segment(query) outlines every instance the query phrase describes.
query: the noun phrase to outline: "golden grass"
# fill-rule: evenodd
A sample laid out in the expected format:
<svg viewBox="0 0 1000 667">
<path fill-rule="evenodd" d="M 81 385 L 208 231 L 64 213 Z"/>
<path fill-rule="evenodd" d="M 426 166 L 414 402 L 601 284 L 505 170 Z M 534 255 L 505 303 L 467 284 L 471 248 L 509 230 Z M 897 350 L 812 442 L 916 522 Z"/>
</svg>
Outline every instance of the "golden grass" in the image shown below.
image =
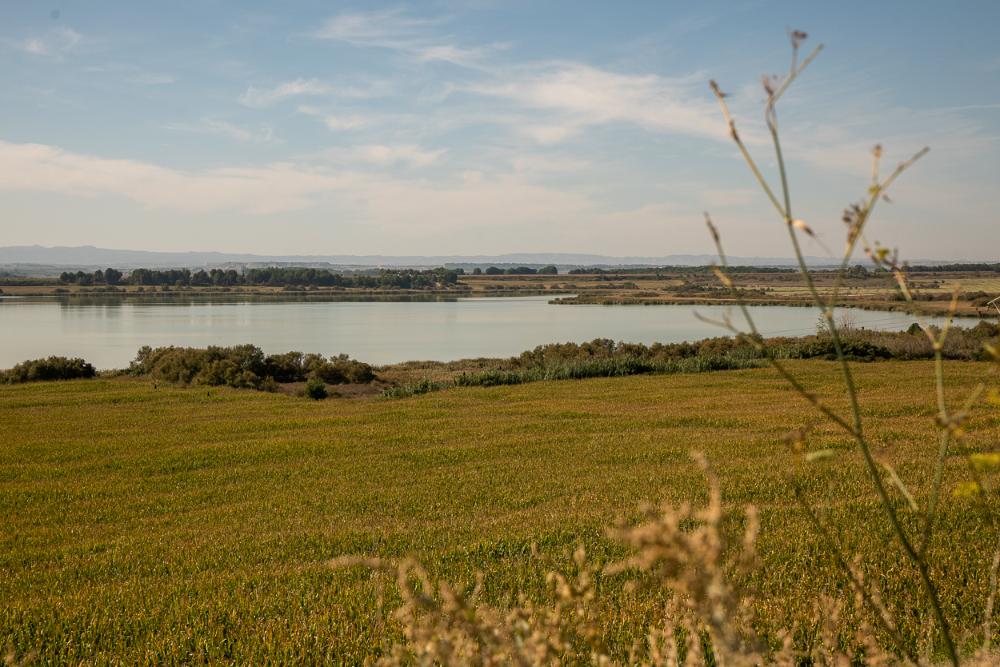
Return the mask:
<svg viewBox="0 0 1000 667">
<path fill-rule="evenodd" d="M 128 380 L 83 381 L 0 387 L 0 573 L 0 643 L 11 643 L 19 655 L 36 648 L 44 660 L 143 662 L 218 660 L 355 661 L 379 648 L 385 637 L 371 621 L 377 587 L 367 572 L 328 570 L 326 561 L 340 555 L 415 556 L 436 576 L 471 583 L 477 570 L 485 572 L 488 598 L 499 600 L 510 594 L 542 595 L 545 570 L 571 565 L 568 553 L 580 542 L 598 562 L 622 555 L 603 533 L 615 517 L 633 516 L 640 501 L 705 499 L 704 481 L 687 454 L 693 448 L 704 452 L 718 472 L 735 528 L 741 506 L 751 502 L 761 508 L 761 567 L 752 582 L 774 629 L 804 622 L 821 592 L 836 595 L 846 583 L 809 528 L 779 474 L 799 475 L 815 502 L 837 499 L 829 516 L 850 552 L 861 552 L 911 638 L 927 630 L 922 604 L 918 583 L 894 546 L 858 458 L 842 435 L 818 425 L 810 446 L 842 449 L 835 461 L 807 466 L 794 462 L 782 441 L 784 433 L 812 420 L 811 410 L 769 370 L 706 374 L 547 382 L 511 387 L 460 389 L 398 401 L 307 401 L 279 395 L 215 388 L 177 389 Z M 871 439 L 921 499 L 936 449 L 933 425 L 933 375 L 930 362 L 888 362 L 855 366 Z M 931 553 L 947 614 L 967 647 L 981 619 L 992 533 L 976 512 L 949 497 Z M 626 649 L 658 600 L 610 594 L 621 620 L 607 625 L 608 641 Z M 792 363 L 804 382 L 841 406 L 832 362 Z M 995 408 L 973 420 L 962 452 L 996 446 L 1000 414 Z M 952 363 L 947 366 L 950 391 L 959 396 L 984 375 L 986 364 Z M 965 459 L 955 458 L 947 467 L 946 489 L 961 477 Z"/>
</svg>

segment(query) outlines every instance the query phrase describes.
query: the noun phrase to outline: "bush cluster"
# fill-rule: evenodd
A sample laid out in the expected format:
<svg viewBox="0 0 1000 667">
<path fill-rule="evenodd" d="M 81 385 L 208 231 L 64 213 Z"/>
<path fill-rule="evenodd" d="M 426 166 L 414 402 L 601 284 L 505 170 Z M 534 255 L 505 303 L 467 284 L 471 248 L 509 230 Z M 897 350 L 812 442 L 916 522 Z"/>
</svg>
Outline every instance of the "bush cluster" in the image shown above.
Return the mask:
<svg viewBox="0 0 1000 667">
<path fill-rule="evenodd" d="M 365 363 L 352 359 L 347 355 L 343 354 L 326 358 L 318 354 L 305 354 L 293 351 L 287 353 L 270 355 L 265 358 L 265 373 L 279 382 L 296 382 L 316 377 L 326 384 L 365 384 L 371 382 L 375 377 L 372 367 Z"/>
<path fill-rule="evenodd" d="M 759 367 L 762 362 L 754 356 L 728 353 L 681 356 L 658 355 L 654 353 L 674 346 L 619 343 L 606 339 L 597 339 L 583 344 L 573 343 L 542 345 L 517 357 L 499 361 L 495 367 L 479 371 L 461 373 L 451 381 L 435 382 L 427 379 L 387 389 L 381 394 L 386 398 L 401 398 L 456 386 L 485 386 L 513 385 L 546 380 L 580 379 L 598 377 L 616 377 L 644 374 L 698 373 L 719 370 L 730 370 Z"/>
<path fill-rule="evenodd" d="M 316 379 L 325 384 L 369 383 L 376 377 L 371 366 L 343 355 L 326 358 L 320 355 L 295 352 L 265 356 L 260 348 L 249 344 L 229 347 L 188 348 L 180 347 L 141 348 L 129 369 L 130 374 L 182 384 L 224 385 L 233 387 L 272 390 L 279 383 L 297 382 Z"/>
<path fill-rule="evenodd" d="M 750 341 L 727 336 L 688 342 L 642 344 L 619 342 L 608 339 L 597 339 L 583 343 L 566 343 L 542 345 L 509 360 L 502 365 L 508 368 L 526 368 L 589 360 L 633 357 L 644 361 L 661 362 L 698 357 L 726 357 L 744 359 L 759 359 L 763 356 Z M 895 359 L 908 360 L 933 358 L 933 349 L 928 337 L 915 325 L 908 330 L 898 332 L 858 329 L 840 332 L 844 353 L 851 361 L 873 361 L 881 359 Z M 983 321 L 970 328 L 951 327 L 943 351 L 944 358 L 960 360 L 978 360 L 987 359 L 983 344 L 1000 342 L 1000 325 Z M 759 339 L 774 357 L 791 359 L 832 358 L 836 355 L 833 344 L 827 333 L 801 337 L 779 337 Z"/>
<path fill-rule="evenodd" d="M 20 363 L 8 370 L 0 372 L 0 383 L 11 384 L 38 381 L 64 380 L 82 378 L 92 378 L 97 374 L 94 366 L 80 358 L 70 358 L 58 356 L 51 356 L 46 358 L 26 361 Z"/>
<path fill-rule="evenodd" d="M 846 333 L 846 341 L 868 343 L 885 349 L 887 353 L 886 358 L 905 360 L 924 359 L 932 359 L 934 355 L 933 348 L 929 339 L 917 325 L 913 325 L 907 332 L 890 332 L 870 330 L 854 330 Z M 941 353 L 945 359 L 960 360 L 985 360 L 989 358 L 984 346 L 988 344 L 997 345 L 1000 341 L 1000 325 L 982 321 L 970 328 L 956 327 L 950 328 Z M 934 328 L 935 334 L 940 333 Z"/>
</svg>

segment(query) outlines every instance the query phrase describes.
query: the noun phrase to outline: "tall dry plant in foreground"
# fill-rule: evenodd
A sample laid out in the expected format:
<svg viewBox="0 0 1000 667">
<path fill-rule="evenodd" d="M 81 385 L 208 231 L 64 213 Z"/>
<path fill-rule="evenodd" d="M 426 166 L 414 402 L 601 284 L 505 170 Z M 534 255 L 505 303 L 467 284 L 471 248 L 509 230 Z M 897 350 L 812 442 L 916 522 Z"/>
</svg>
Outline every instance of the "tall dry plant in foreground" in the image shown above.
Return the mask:
<svg viewBox="0 0 1000 667">
<path fill-rule="evenodd" d="M 644 510 L 645 521 L 611 528 L 609 536 L 630 550 L 631 556 L 603 568 L 590 565 L 581 547 L 574 556 L 576 576 L 548 575 L 552 599 L 542 604 L 522 598 L 503 608 L 484 602 L 481 582 L 470 592 L 433 580 L 417 562 L 354 558 L 337 559 L 336 568 L 362 564 L 378 572 L 393 572 L 403 603 L 390 617 L 402 641 L 388 641 L 380 664 L 550 664 L 585 661 L 601 664 L 676 665 L 929 664 L 942 658 L 957 666 L 964 658 L 943 607 L 928 550 L 945 495 L 943 488 L 945 463 L 964 436 L 963 426 L 972 408 L 986 399 L 1000 405 L 998 392 L 980 383 L 957 409 L 946 401 L 942 352 L 949 329 L 929 327 L 915 307 L 905 267 L 894 253 L 867 239 L 867 225 L 879 200 L 888 201 L 887 190 L 899 176 L 928 152 L 925 148 L 884 176 L 880 173 L 881 146 L 874 149 L 871 183 L 863 199 L 845 209 L 846 245 L 835 285 L 824 297 L 817 288 L 803 256 L 800 235 L 816 236 L 810 226 L 793 215 L 786 166 L 778 129 L 777 103 L 822 48 L 798 60 L 805 33 L 791 32 L 792 64 L 786 76 L 764 78 L 765 102 L 764 117 L 774 151 L 779 187 L 774 189 L 742 139 L 719 85 L 711 83 L 734 143 L 787 231 L 802 275 L 833 345 L 848 404 L 846 415 L 807 389 L 786 364 L 772 356 L 730 276 L 717 227 L 705 216 L 719 254 L 718 279 L 730 289 L 747 325 L 745 331 L 727 320 L 718 323 L 757 348 L 780 376 L 823 417 L 849 436 L 862 458 L 881 511 L 924 596 L 910 603 L 928 608 L 934 621 L 933 637 L 921 651 L 904 637 L 876 582 L 865 579 L 861 565 L 864 555 L 852 556 L 794 476 L 785 474 L 790 490 L 816 533 L 835 560 L 853 597 L 846 601 L 818 595 L 811 626 L 814 637 L 806 649 L 794 647 L 792 627 L 767 640 L 758 635 L 752 593 L 736 583 L 755 567 L 756 510 L 747 507 L 743 538 L 731 541 L 722 527 L 723 511 L 719 482 L 702 456 L 693 454 L 708 478 L 709 502 L 702 510 L 686 505 Z M 929 493 L 916 495 L 891 465 L 876 454 L 865 422 L 852 369 L 844 353 L 844 331 L 833 314 L 848 266 L 859 246 L 879 269 L 890 272 L 935 352 L 937 440 Z M 653 585 L 666 591 L 664 608 L 637 634 L 645 637 L 626 652 L 611 650 L 604 644 L 602 628 L 614 617 L 614 608 L 602 603 L 602 583 L 622 579 L 626 589 Z M 1000 453 L 967 455 L 969 477 L 955 492 L 975 498 L 990 526 L 1000 530 L 994 474 L 1000 469 Z M 999 541 L 988 567 L 989 581 L 978 650 L 966 650 L 967 664 L 996 664 L 991 644 L 1000 555 Z M 809 424 L 787 437 L 793 454 L 812 464 L 837 456 L 834 450 L 809 449 Z M 987 345 L 987 352 L 1000 365 L 1000 350 Z"/>
<path fill-rule="evenodd" d="M 764 116 L 773 147 L 781 189 L 774 190 L 743 141 L 718 83 L 711 81 L 711 88 L 718 100 L 731 137 L 759 185 L 787 229 L 798 266 L 833 343 L 849 406 L 849 415 L 843 416 L 801 385 L 783 364 L 768 354 L 751 315 L 727 273 L 727 265 L 718 230 L 706 213 L 706 221 L 719 253 L 720 265 L 716 272 L 721 282 L 732 289 L 749 331 L 740 330 L 728 321 L 721 323 L 738 336 L 757 345 L 780 375 L 825 417 L 841 429 L 856 443 L 884 514 L 901 549 L 919 577 L 921 587 L 934 618 L 946 656 L 952 664 L 958 665 L 961 658 L 926 557 L 941 503 L 944 467 L 952 445 L 962 439 L 964 422 L 986 388 L 984 384 L 977 385 L 959 410 L 947 405 L 942 352 L 957 303 L 957 289 L 944 327 L 939 330 L 926 324 L 915 305 L 907 274 L 896 253 L 868 240 L 865 230 L 879 200 L 889 201 L 887 193 L 894 181 L 929 151 L 925 147 L 883 177 L 880 171 L 882 146 L 874 147 L 871 183 L 863 199 L 847 207 L 842 218 L 847 228 L 845 248 L 833 289 L 827 298 L 822 297 L 805 262 L 799 235 L 816 236 L 809 225 L 793 215 L 786 166 L 779 135 L 777 105 L 784 93 L 822 49 L 820 45 L 799 63 L 799 49 L 807 34 L 795 30 L 790 34 L 792 49 L 791 65 L 785 77 L 765 77 L 763 84 L 767 97 Z M 939 440 L 929 496 L 922 506 L 890 464 L 877 459 L 866 431 L 855 380 L 843 350 L 841 327 L 833 315 L 846 270 L 859 244 L 878 269 L 891 272 L 901 293 L 934 351 Z M 832 532 L 825 527 L 810 504 L 801 486 L 789 477 L 789 483 L 817 533 L 823 537 L 847 577 L 896 644 L 895 649 L 905 658 L 914 659 L 898 632 L 893 617 L 859 581 Z M 1000 456 L 989 454 L 969 457 L 973 480 L 964 491 L 982 497 L 985 511 L 992 513 L 993 498 L 981 473 L 996 469 Z M 999 543 L 990 573 L 991 584 L 984 617 L 983 653 L 990 650 L 992 612 L 1000 550 Z M 904 499 L 903 507 L 918 518 L 917 530 L 907 528 L 893 493 Z M 804 429 L 790 439 L 797 449 L 805 451 Z M 813 459 L 833 453 L 821 451 L 806 454 Z M 991 355 L 1000 363 L 1000 350 L 988 348 Z"/>
</svg>

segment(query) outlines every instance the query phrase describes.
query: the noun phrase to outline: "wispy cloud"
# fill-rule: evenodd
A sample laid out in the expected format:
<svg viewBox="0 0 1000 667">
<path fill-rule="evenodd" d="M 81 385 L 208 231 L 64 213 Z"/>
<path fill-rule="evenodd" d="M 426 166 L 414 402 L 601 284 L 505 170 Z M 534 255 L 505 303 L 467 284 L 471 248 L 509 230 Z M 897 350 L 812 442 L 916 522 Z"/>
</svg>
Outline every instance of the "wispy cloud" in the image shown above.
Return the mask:
<svg viewBox="0 0 1000 667">
<path fill-rule="evenodd" d="M 148 72 L 139 72 L 126 78 L 129 83 L 153 86 L 174 84 L 178 79 L 172 75 L 164 73 Z"/>
<path fill-rule="evenodd" d="M 379 11 L 343 13 L 327 20 L 321 28 L 315 32 L 315 38 L 342 41 L 361 46 L 376 46 L 393 49 L 413 48 L 423 42 L 422 36 L 425 30 L 442 23 L 444 19 L 420 18 L 409 16 L 402 9 L 397 8 Z"/>
<path fill-rule="evenodd" d="M 479 67 L 488 56 L 508 47 L 504 44 L 492 44 L 484 46 L 465 47 L 455 44 L 452 38 L 435 34 L 437 28 L 449 21 L 447 17 L 416 18 L 397 8 L 382 11 L 344 13 L 329 19 L 313 35 L 317 39 L 343 42 L 354 46 L 381 48 L 405 53 L 418 62 L 424 63 L 438 61 L 471 68 Z"/>
<path fill-rule="evenodd" d="M 323 120 L 326 126 L 332 130 L 349 130 L 358 129 L 369 124 L 369 119 L 363 116 L 357 115 L 334 115 L 330 114 L 323 116 Z"/>
<path fill-rule="evenodd" d="M 144 206 L 193 213 L 201 213 L 227 210 L 257 214 L 279 213 L 305 208 L 313 204 L 315 196 L 328 191 L 349 188 L 353 182 L 352 176 L 282 163 L 250 168 L 224 168 L 196 171 L 184 171 L 135 160 L 112 159 L 65 151 L 53 146 L 37 144 L 19 144 L 0 141 L 0 190 L 56 193 L 87 198 L 112 195 L 126 198 Z"/>
<path fill-rule="evenodd" d="M 170 123 L 164 126 L 168 130 L 220 136 L 243 143 L 273 143 L 277 141 L 273 128 L 268 125 L 262 125 L 256 128 L 252 128 L 239 125 L 224 120 L 213 118 L 203 118 L 197 123 Z"/>
<path fill-rule="evenodd" d="M 918 110 L 926 114 L 945 114 L 957 112 L 974 111 L 995 110 L 1000 109 L 1000 102 L 995 103 L 991 103 L 971 104 L 955 106 L 930 108 Z"/>
<path fill-rule="evenodd" d="M 495 44 L 488 47 L 466 48 L 445 44 L 438 44 L 429 46 L 416 47 L 410 50 L 417 60 L 421 62 L 430 62 L 437 61 L 446 62 L 464 67 L 480 67 L 489 55 L 508 47 L 501 44 Z"/>
<path fill-rule="evenodd" d="M 434 164 L 445 154 L 445 149 L 429 150 L 413 144 L 386 145 L 382 144 L 371 144 L 340 148 L 335 148 L 324 151 L 323 156 L 338 163 L 348 165 L 361 163 L 379 166 L 390 166 L 398 164 L 404 164 L 416 167 L 425 167 Z"/>
<path fill-rule="evenodd" d="M 522 154 L 511 159 L 511 165 L 515 171 L 526 173 L 563 173 L 576 172 L 591 166 L 589 161 L 579 159 L 530 154 Z"/>
<path fill-rule="evenodd" d="M 67 27 L 57 27 L 37 36 L 33 36 L 20 41 L 7 42 L 12 46 L 26 53 L 37 56 L 59 59 L 65 54 L 73 50 L 81 43 L 83 36 L 74 29 Z"/>
<path fill-rule="evenodd" d="M 297 78 L 297 79 L 279 84 L 270 88 L 258 88 L 251 85 L 239 98 L 240 103 L 249 107 L 266 107 L 289 98 L 305 96 L 322 96 L 330 93 L 332 89 L 330 85 L 316 79 L 309 79 Z"/>
<path fill-rule="evenodd" d="M 405 234 L 424 235 L 430 232 L 469 228 L 470 224 L 488 227 L 532 225 L 582 215 L 594 205 L 583 195 L 540 187 L 517 175 L 463 177 L 431 183 L 421 180 L 404 180 L 391 176 L 291 163 L 277 163 L 251 168 L 222 168 L 192 171 L 178 170 L 136 160 L 111 159 L 66 151 L 47 145 L 0 142 L 0 190 L 55 193 L 88 198 L 103 196 L 123 197 L 146 207 L 192 213 L 236 212 L 265 215 L 311 208 L 331 198 L 358 221 Z M 361 151 L 370 158 L 381 159 L 407 150 L 378 148 Z"/>
<path fill-rule="evenodd" d="M 582 124 L 578 121 L 565 120 L 561 124 L 543 125 L 519 125 L 518 130 L 521 134 L 542 145 L 551 145 L 563 142 L 578 133 Z"/>
<path fill-rule="evenodd" d="M 329 129 L 336 131 L 355 130 L 369 125 L 371 120 L 370 117 L 357 114 L 339 114 L 327 113 L 317 107 L 306 105 L 301 105 L 296 109 L 301 114 L 320 118 Z"/>
<path fill-rule="evenodd" d="M 693 94 L 690 79 L 672 79 L 650 74 L 646 75 L 623 74 L 574 62 L 557 62 L 523 67 L 497 80 L 474 84 L 468 87 L 471 92 L 507 100 L 521 107 L 548 111 L 554 115 L 546 121 L 522 128 L 523 132 L 543 144 L 558 143 L 587 126 L 618 122 L 633 124 L 649 130 L 724 139 L 724 129 L 717 119 L 717 110 L 707 97 Z"/>
<path fill-rule="evenodd" d="M 83 68 L 87 73 L 110 74 L 122 77 L 123 81 L 132 84 L 152 86 L 168 85 L 177 82 L 177 77 L 169 73 L 146 70 L 130 63 L 114 62 L 101 64 L 89 65 Z"/>
</svg>

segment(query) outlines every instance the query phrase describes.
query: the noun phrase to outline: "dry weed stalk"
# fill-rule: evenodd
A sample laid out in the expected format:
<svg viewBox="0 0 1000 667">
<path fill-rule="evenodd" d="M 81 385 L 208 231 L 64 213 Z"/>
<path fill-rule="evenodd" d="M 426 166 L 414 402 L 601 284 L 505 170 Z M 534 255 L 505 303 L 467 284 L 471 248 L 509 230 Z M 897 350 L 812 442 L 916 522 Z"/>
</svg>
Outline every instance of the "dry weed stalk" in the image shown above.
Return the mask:
<svg viewBox="0 0 1000 667">
<path fill-rule="evenodd" d="M 941 603 L 937 585 L 931 577 L 927 554 L 940 504 L 944 466 L 952 444 L 963 436 L 962 426 L 970 410 L 978 403 L 985 385 L 977 385 L 960 410 L 951 411 L 945 399 L 942 350 L 957 306 L 957 290 L 952 300 L 946 325 L 939 331 L 927 325 L 917 312 L 906 272 L 896 253 L 868 242 L 864 231 L 879 200 L 889 201 L 887 191 L 894 181 L 930 150 L 925 147 L 899 165 L 885 178 L 880 177 L 881 145 L 873 149 L 872 179 L 864 200 L 847 208 L 842 219 L 848 228 L 844 253 L 829 301 L 820 296 L 802 251 L 799 233 L 815 238 L 815 232 L 803 221 L 793 216 L 787 172 L 778 129 L 777 102 L 823 47 L 819 46 L 799 63 L 798 52 L 807 34 L 797 31 L 791 33 L 792 61 L 787 76 L 764 78 L 766 98 L 764 116 L 774 150 L 780 183 L 779 199 L 740 136 L 722 90 L 713 80 L 710 85 L 718 101 L 732 137 L 755 179 L 786 226 L 800 272 L 816 307 L 820 309 L 834 348 L 851 410 L 848 418 L 840 415 L 803 387 L 784 366 L 768 354 L 762 344 L 758 347 L 784 379 L 801 395 L 854 440 L 863 459 L 885 515 L 902 550 L 916 570 L 939 631 L 948 659 L 954 666 L 960 663 L 959 653 Z M 848 265 L 859 242 L 877 267 L 891 272 L 934 351 L 939 443 L 927 508 L 920 508 L 912 492 L 887 462 L 877 460 L 867 436 L 852 371 L 843 350 L 842 333 L 833 313 Z M 912 653 L 901 638 L 888 611 L 859 579 L 859 569 L 848 564 L 835 540 L 813 511 L 800 487 L 792 483 L 795 494 L 814 527 L 827 544 L 858 595 L 894 639 L 901 656 L 912 659 Z M 716 273 L 722 283 L 730 289 L 749 327 L 749 336 L 726 321 L 722 323 L 734 333 L 751 341 L 760 340 L 759 330 L 728 273 L 728 266 L 717 228 L 706 213 L 706 221 L 719 255 L 720 265 Z M 889 491 L 893 488 L 906 501 L 907 508 L 921 517 L 921 527 L 915 534 L 905 527 Z M 992 569 L 984 632 L 984 653 L 989 651 L 993 600 L 996 588 L 996 571 L 1000 566 L 1000 546 Z"/>
</svg>

